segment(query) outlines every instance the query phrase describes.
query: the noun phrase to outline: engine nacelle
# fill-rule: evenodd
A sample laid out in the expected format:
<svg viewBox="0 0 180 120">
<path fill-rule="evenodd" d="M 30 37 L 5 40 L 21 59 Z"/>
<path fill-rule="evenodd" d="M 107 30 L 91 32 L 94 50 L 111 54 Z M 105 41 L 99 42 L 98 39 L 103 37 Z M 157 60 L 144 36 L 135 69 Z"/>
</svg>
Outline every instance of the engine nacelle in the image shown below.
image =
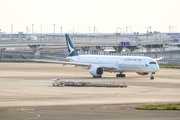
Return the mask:
<svg viewBox="0 0 180 120">
<path fill-rule="evenodd" d="M 137 72 L 137 74 L 144 76 L 149 74 L 150 73 L 144 72 Z"/>
<path fill-rule="evenodd" d="M 102 75 L 104 71 L 102 67 L 96 66 L 94 66 L 89 69 L 89 73 L 94 76 L 102 76 Z"/>
</svg>

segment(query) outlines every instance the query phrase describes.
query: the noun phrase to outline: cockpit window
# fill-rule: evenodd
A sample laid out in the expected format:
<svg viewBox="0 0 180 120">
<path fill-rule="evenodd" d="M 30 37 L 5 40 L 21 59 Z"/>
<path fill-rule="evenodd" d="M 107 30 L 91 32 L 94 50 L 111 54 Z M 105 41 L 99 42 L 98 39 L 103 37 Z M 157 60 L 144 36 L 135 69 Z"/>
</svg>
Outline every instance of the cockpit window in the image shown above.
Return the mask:
<svg viewBox="0 0 180 120">
<path fill-rule="evenodd" d="M 148 64 L 156 64 L 156 62 L 151 62 Z"/>
</svg>

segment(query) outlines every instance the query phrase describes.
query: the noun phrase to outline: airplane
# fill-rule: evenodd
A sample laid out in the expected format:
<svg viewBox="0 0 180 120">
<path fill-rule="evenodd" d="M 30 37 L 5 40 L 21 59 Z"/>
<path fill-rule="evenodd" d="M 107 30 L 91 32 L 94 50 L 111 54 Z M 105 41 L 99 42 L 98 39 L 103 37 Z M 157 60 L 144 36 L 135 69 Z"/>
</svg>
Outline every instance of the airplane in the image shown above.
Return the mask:
<svg viewBox="0 0 180 120">
<path fill-rule="evenodd" d="M 162 54 L 161 58 L 153 59 L 149 57 L 131 56 L 117 56 L 97 55 L 78 55 L 77 51 L 72 42 L 70 38 L 69 34 L 65 34 L 67 46 L 69 53 L 69 57 L 65 57 L 67 61 L 59 61 L 39 60 L 34 60 L 32 61 L 49 62 L 63 64 L 63 66 L 68 65 L 75 65 L 75 67 L 82 67 L 88 69 L 89 69 L 89 73 L 94 77 L 92 78 L 101 78 L 104 72 L 117 72 L 120 74 L 116 74 L 116 77 L 125 77 L 125 74 L 121 74 L 124 72 L 135 72 L 140 75 L 148 75 L 149 73 L 151 74 L 150 79 L 153 80 L 154 78 L 153 74 L 159 70 L 159 67 L 157 62 L 156 61 L 164 58 L 164 55 Z"/>
</svg>

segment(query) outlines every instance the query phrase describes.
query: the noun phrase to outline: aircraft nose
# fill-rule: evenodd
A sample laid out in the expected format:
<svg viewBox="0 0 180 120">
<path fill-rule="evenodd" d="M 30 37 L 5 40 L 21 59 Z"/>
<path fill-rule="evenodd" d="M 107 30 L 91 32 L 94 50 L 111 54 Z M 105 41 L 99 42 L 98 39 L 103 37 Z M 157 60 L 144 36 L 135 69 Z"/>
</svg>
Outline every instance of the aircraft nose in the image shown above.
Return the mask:
<svg viewBox="0 0 180 120">
<path fill-rule="evenodd" d="M 155 67 L 154 65 L 154 70 L 157 71 L 159 70 L 159 66 L 157 64 Z"/>
</svg>

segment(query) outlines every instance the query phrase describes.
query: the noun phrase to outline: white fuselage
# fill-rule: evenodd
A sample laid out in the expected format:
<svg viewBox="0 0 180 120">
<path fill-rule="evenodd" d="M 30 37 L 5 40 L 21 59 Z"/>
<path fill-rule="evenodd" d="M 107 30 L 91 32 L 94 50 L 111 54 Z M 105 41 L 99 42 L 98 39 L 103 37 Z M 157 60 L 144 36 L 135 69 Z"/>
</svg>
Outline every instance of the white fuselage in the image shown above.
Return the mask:
<svg viewBox="0 0 180 120">
<path fill-rule="evenodd" d="M 95 66 L 107 65 L 109 66 L 116 67 L 116 69 L 104 69 L 104 71 L 109 72 L 155 72 L 159 70 L 159 67 L 157 63 L 154 59 L 148 57 L 130 56 L 112 56 L 94 55 L 82 55 L 78 56 L 67 57 L 67 61 L 68 60 L 72 62 L 85 63 L 89 63 Z"/>
</svg>

